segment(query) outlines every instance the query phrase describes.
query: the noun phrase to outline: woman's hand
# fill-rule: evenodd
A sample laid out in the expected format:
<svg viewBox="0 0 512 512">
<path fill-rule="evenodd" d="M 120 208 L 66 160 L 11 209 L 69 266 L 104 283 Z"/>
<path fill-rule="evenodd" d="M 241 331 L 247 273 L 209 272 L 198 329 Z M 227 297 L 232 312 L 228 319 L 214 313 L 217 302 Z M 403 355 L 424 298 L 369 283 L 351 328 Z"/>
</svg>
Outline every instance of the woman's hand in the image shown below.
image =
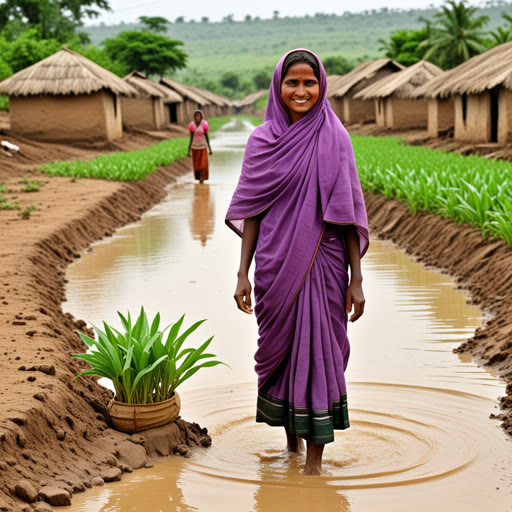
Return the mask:
<svg viewBox="0 0 512 512">
<path fill-rule="evenodd" d="M 352 315 L 349 319 L 350 322 L 354 322 L 362 316 L 364 311 L 365 300 L 363 291 L 362 286 L 362 281 L 358 280 L 351 280 L 347 290 L 346 297 L 346 308 L 347 316 L 352 311 L 352 307 L 355 309 Z"/>
<path fill-rule="evenodd" d="M 239 276 L 234 296 L 238 309 L 248 314 L 252 314 L 253 310 L 252 308 L 251 295 L 252 287 L 248 277 L 244 275 L 245 276 Z"/>
<path fill-rule="evenodd" d="M 190 157 L 191 157 L 191 152 L 189 148 L 187 156 Z"/>
<path fill-rule="evenodd" d="M 212 155 L 212 151 L 210 148 L 209 153 L 209 155 Z"/>
</svg>

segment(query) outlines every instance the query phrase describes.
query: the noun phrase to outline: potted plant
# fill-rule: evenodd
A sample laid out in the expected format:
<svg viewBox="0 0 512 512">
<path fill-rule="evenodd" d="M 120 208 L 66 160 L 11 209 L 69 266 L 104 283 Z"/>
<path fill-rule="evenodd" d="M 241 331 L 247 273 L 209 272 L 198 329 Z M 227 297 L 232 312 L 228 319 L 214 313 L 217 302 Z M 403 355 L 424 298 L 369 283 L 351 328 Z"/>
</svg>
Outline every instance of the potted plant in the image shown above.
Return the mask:
<svg viewBox="0 0 512 512">
<path fill-rule="evenodd" d="M 198 348 L 182 348 L 185 341 L 205 320 L 198 321 L 180 334 L 185 314 L 175 323 L 159 331 L 160 316 L 159 312 L 150 324 L 146 313 L 142 307 L 139 316 L 133 326 L 130 313 L 125 317 L 118 311 L 124 331 L 120 332 L 103 321 L 104 331 L 94 326 L 97 340 L 77 331 L 81 338 L 89 349 L 89 353 L 73 355 L 91 364 L 91 368 L 78 374 L 75 378 L 84 375 L 93 375 L 107 378 L 112 381 L 115 391 L 115 397 L 108 406 L 109 412 L 114 427 L 119 430 L 131 433 L 138 432 L 166 424 L 176 419 L 180 410 L 180 398 L 175 389 L 202 368 L 225 364 L 213 359 L 216 355 L 205 352 L 212 340 L 213 335 Z"/>
</svg>

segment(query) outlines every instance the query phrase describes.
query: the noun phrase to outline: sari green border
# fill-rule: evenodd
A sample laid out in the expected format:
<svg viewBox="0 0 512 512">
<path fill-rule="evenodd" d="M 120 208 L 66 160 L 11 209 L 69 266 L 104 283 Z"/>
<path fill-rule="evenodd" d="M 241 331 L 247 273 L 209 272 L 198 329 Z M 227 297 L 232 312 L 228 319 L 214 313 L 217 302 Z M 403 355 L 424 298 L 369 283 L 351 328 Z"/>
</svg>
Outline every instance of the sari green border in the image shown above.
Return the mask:
<svg viewBox="0 0 512 512">
<path fill-rule="evenodd" d="M 347 395 L 342 395 L 339 400 L 334 401 L 331 408 L 327 410 L 313 410 L 307 407 L 299 407 L 284 400 L 277 399 L 263 392 L 258 392 L 256 422 L 265 423 L 271 426 L 282 426 L 287 428 L 289 432 L 316 444 L 326 444 L 334 441 L 334 430 L 344 430 L 350 427 L 348 414 Z"/>
</svg>

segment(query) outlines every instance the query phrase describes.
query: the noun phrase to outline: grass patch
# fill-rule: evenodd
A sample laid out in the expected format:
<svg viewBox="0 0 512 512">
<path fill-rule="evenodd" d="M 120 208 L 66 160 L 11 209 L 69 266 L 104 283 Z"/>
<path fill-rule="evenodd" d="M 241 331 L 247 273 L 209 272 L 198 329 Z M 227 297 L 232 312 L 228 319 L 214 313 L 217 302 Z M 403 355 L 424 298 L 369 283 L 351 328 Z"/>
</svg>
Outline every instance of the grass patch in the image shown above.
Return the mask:
<svg viewBox="0 0 512 512">
<path fill-rule="evenodd" d="M 413 213 L 423 210 L 454 220 L 459 224 L 468 223 L 480 229 L 484 238 L 491 236 L 503 239 L 512 246 L 512 178 L 509 162 L 489 160 L 478 156 L 464 156 L 423 147 L 400 145 L 401 138 L 360 136 L 352 135 L 352 140 L 362 187 L 367 191 L 380 193 L 389 198 L 394 198 L 406 203 Z"/>
<path fill-rule="evenodd" d="M 75 178 L 95 178 L 119 181 L 137 181 L 144 178 L 155 171 L 159 167 L 169 165 L 187 156 L 189 137 L 170 139 L 143 149 L 129 152 L 119 152 L 106 154 L 89 161 L 80 160 L 55 162 L 43 165 L 39 170 L 54 176 L 67 176 Z M 215 117 L 208 120 L 212 131 L 217 130 L 231 120 L 234 116 Z M 245 119 L 261 124 L 262 120 L 255 116 L 237 116 L 238 118 Z"/>
<path fill-rule="evenodd" d="M 128 152 L 119 152 L 102 155 L 90 161 L 77 161 L 55 162 L 43 165 L 39 170 L 54 176 L 69 176 L 77 178 L 97 178 L 120 181 L 138 181 L 155 171 L 158 167 L 169 165 L 187 155 L 188 143 L 188 138 L 177 138 L 164 141 L 158 144 L 139 150 Z"/>
<path fill-rule="evenodd" d="M 33 205 L 31 205 L 20 212 L 19 214 L 22 218 L 23 219 L 29 219 L 31 214 L 37 208 Z"/>
<path fill-rule="evenodd" d="M 28 180 L 25 176 L 23 183 L 26 186 L 23 188 L 23 192 L 34 192 L 39 191 L 41 187 L 45 185 L 45 183 L 38 180 Z"/>
<path fill-rule="evenodd" d="M 0 198 L 0 210 L 16 210 L 20 209 L 20 206 L 16 203 L 9 202 L 5 200 L 1 195 Z"/>
</svg>

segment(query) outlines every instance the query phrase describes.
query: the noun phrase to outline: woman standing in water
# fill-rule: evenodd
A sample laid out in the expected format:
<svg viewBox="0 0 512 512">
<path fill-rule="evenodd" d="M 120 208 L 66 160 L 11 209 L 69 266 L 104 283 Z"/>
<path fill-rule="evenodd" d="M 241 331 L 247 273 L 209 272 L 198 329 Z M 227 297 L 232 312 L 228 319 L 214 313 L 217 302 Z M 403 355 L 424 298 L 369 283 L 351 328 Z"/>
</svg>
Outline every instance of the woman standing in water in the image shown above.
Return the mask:
<svg viewBox="0 0 512 512">
<path fill-rule="evenodd" d="M 192 152 L 192 159 L 195 179 L 202 183 L 209 178 L 208 150 L 210 155 L 212 154 L 208 134 L 209 127 L 207 121 L 203 119 L 203 115 L 200 109 L 194 112 L 194 121 L 190 123 L 189 127 L 190 135 L 190 140 L 188 150 L 188 156 L 190 157 Z"/>
<path fill-rule="evenodd" d="M 350 349 L 346 331 L 348 315 L 354 309 L 349 321 L 355 321 L 363 314 L 364 306 L 360 260 L 368 248 L 368 231 L 365 207 L 349 136 L 332 110 L 326 97 L 326 73 L 319 59 L 309 50 L 295 50 L 282 57 L 274 71 L 264 123 L 253 131 L 247 144 L 241 175 L 226 217 L 227 224 L 242 237 L 241 258 L 235 297 L 239 310 L 252 314 L 251 285 L 247 274 L 254 255 L 256 264 L 254 278 L 255 307 L 259 336 L 255 367 L 258 377 L 257 421 L 285 428 L 289 452 L 303 452 L 303 438 L 308 442 L 304 474 L 320 474 L 324 444 L 334 441 L 334 430 L 349 428 L 344 371 L 348 361 Z"/>
</svg>

